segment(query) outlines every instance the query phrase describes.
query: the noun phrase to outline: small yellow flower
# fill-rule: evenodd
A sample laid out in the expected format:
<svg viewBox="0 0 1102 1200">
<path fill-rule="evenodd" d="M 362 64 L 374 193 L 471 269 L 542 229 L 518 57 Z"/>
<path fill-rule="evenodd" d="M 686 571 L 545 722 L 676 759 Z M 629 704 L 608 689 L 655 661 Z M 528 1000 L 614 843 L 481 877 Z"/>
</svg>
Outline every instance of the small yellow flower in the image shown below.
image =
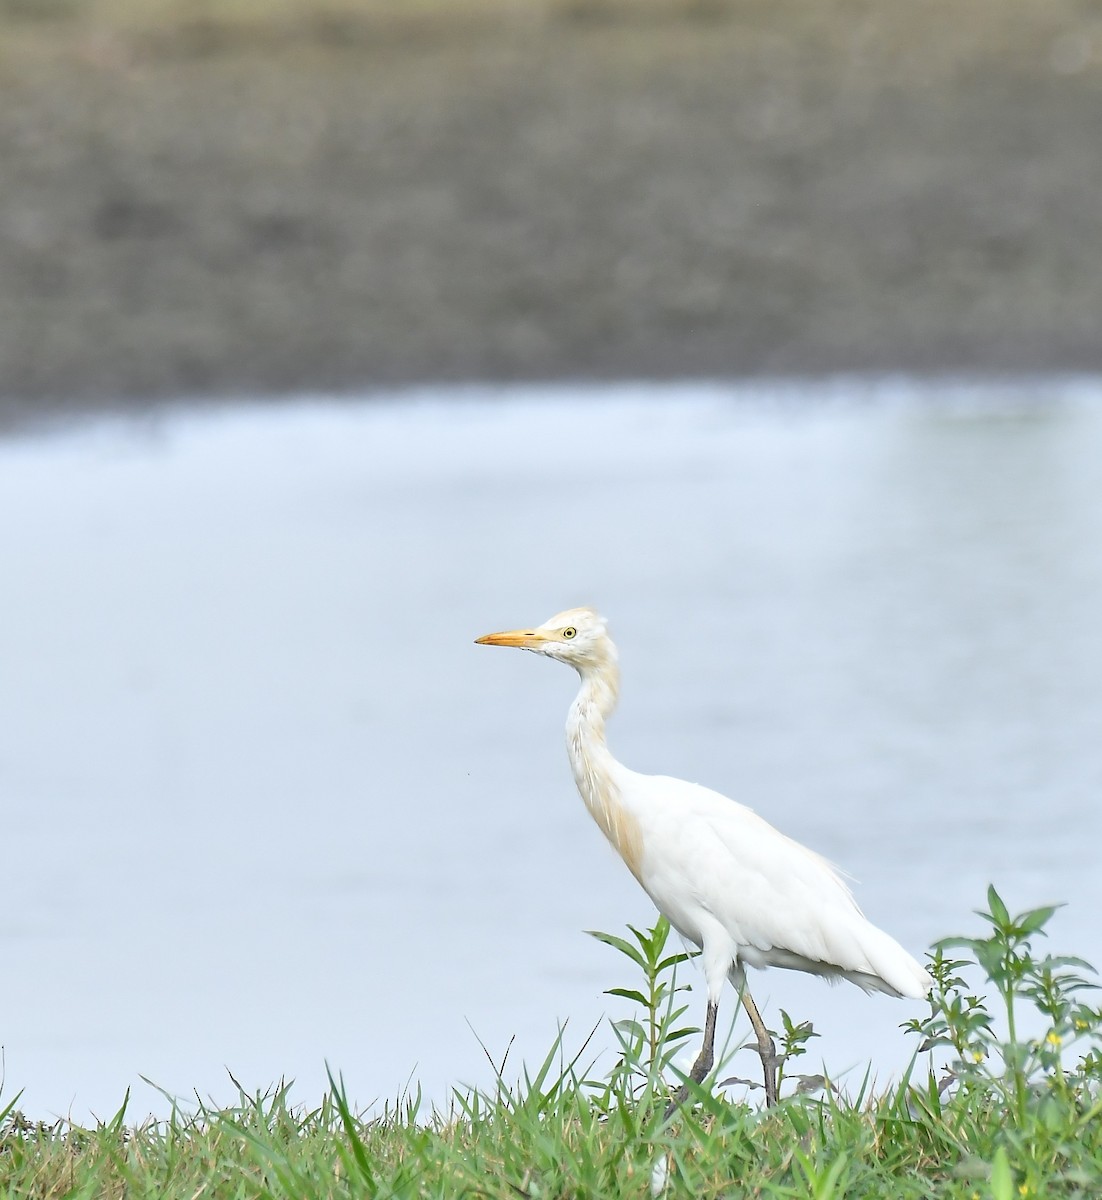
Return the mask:
<svg viewBox="0 0 1102 1200">
<path fill-rule="evenodd" d="M 1049 1044 L 1055 1047 L 1059 1047 L 1062 1043 L 1062 1038 L 1054 1031 L 1050 1031 L 1047 1035 L 1046 1040 Z"/>
<path fill-rule="evenodd" d="M 974 1062 L 978 1063 L 982 1061 L 984 1057 L 982 1051 L 977 1050 L 972 1052 Z"/>
<path fill-rule="evenodd" d="M 1019 1194 L 1024 1197 L 1028 1196 L 1030 1194 L 1031 1190 L 1027 1184 L 1024 1183 L 1018 1186 Z"/>
</svg>

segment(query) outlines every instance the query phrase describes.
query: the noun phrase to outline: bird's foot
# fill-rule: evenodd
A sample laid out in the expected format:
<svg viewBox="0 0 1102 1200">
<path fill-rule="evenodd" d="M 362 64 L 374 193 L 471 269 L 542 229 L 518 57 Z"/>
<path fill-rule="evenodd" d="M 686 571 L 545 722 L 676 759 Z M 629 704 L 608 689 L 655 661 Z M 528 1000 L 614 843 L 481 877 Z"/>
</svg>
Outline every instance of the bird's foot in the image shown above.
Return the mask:
<svg viewBox="0 0 1102 1200">
<path fill-rule="evenodd" d="M 677 1090 L 669 1102 L 664 1112 L 663 1121 L 668 1121 L 675 1113 L 682 1104 L 688 1099 L 689 1091 L 687 1083 Z"/>
</svg>

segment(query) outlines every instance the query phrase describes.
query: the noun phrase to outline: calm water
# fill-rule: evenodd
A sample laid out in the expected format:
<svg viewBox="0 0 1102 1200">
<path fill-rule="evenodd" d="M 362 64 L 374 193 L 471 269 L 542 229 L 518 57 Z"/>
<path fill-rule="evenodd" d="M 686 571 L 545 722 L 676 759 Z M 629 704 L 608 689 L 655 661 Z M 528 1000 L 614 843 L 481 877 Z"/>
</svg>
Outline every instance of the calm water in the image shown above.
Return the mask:
<svg viewBox="0 0 1102 1200">
<path fill-rule="evenodd" d="M 624 699 L 610 731 L 614 750 L 633 767 L 696 778 L 745 801 L 849 870 L 865 910 L 917 953 L 936 937 L 967 930 L 992 878 L 1013 906 L 1067 900 L 1054 925 L 1054 946 L 1102 962 L 1102 804 L 1102 385 L 1089 381 L 975 388 L 839 381 L 815 386 L 488 393 L 178 414 L 0 441 L 0 793 L 3 797 L 3 1094 L 33 1114 L 110 1115 L 131 1086 L 133 1115 L 167 1108 L 143 1075 L 174 1095 L 232 1098 L 226 1068 L 250 1088 L 293 1076 L 300 1101 L 318 1100 L 328 1059 L 361 1105 L 393 1099 L 411 1078 L 442 1102 L 451 1083 L 490 1081 L 479 1037 L 498 1060 L 516 1034 L 506 1075 L 545 1052 L 562 1020 L 573 1048 L 613 1006 L 601 989 L 630 981 L 614 955 L 581 931 L 650 922 L 654 911 L 591 824 L 572 788 L 560 732 L 576 678 L 559 664 L 471 644 L 484 631 L 538 621 L 569 604 L 596 603 L 610 617 L 624 666 Z M 759 1003 L 815 1020 L 829 1070 L 896 1071 L 910 1050 L 896 1026 L 917 1008 L 779 972 L 756 977 Z"/>
</svg>

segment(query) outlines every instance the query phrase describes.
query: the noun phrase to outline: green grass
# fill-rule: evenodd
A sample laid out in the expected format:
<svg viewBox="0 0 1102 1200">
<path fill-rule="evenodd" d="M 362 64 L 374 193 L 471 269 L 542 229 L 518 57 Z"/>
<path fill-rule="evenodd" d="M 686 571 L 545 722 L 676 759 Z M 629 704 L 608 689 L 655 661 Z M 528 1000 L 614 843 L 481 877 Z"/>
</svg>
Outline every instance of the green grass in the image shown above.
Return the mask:
<svg viewBox="0 0 1102 1200">
<path fill-rule="evenodd" d="M 561 1037 L 520 1084 L 456 1096 L 448 1114 L 424 1112 L 416 1095 L 377 1119 L 363 1119 L 353 1111 L 338 1078 L 316 1108 L 295 1107 L 283 1085 L 255 1097 L 241 1092 L 238 1104 L 131 1127 L 124 1110 L 95 1130 L 33 1123 L 19 1113 L 14 1100 L 0 1114 L 0 1195 L 14 1197 L 142 1197 L 191 1200 L 201 1197 L 532 1197 L 727 1197 L 1018 1200 L 1030 1197 L 1096 1197 L 1102 1193 L 1102 1018 L 1080 960 L 1034 954 L 1052 908 L 1011 915 L 990 888 L 985 937 L 946 939 L 930 955 L 936 982 L 928 1018 L 907 1023 L 917 1056 L 908 1077 L 883 1093 L 844 1096 L 789 1074 L 786 1098 L 771 1112 L 729 1099 L 707 1086 L 667 1125 L 661 1117 L 670 1088 L 679 1082 L 671 1058 L 694 1032 L 680 1024 L 685 1008 L 675 972 L 684 955 L 666 952 L 668 926 L 600 938 L 631 961 L 634 981 L 613 991 L 636 1006 L 636 1016 L 615 1025 L 621 1051 L 611 1072 L 598 1076 L 582 1065 L 586 1048 L 570 1056 Z M 812 1029 L 785 1017 L 780 1040 L 790 1062 L 801 1054 Z M 963 982 L 978 971 L 987 984 L 974 992 Z M 1040 1032 L 1029 1040 L 1018 1036 L 1026 1024 Z"/>
</svg>

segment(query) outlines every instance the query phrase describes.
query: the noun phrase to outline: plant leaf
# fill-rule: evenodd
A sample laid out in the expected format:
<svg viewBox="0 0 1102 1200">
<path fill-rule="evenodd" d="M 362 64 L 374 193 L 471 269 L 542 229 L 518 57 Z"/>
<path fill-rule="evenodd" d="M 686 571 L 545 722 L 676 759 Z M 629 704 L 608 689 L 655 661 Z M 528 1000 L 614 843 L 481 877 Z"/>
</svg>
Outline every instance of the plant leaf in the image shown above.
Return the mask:
<svg viewBox="0 0 1102 1200">
<path fill-rule="evenodd" d="M 995 924 L 1001 928 L 1005 928 L 1010 922 L 1009 914 L 1005 905 L 992 883 L 987 890 L 987 899 L 991 916 Z"/>
<path fill-rule="evenodd" d="M 646 1007 L 648 1003 L 647 998 L 639 991 L 633 989 L 616 987 L 616 988 L 607 989 L 603 994 L 621 997 L 632 1001 Z"/>
<path fill-rule="evenodd" d="M 993 1200 L 1014 1200 L 1014 1182 L 1005 1147 L 999 1146 L 995 1153 L 992 1163 L 990 1181 Z"/>
</svg>

